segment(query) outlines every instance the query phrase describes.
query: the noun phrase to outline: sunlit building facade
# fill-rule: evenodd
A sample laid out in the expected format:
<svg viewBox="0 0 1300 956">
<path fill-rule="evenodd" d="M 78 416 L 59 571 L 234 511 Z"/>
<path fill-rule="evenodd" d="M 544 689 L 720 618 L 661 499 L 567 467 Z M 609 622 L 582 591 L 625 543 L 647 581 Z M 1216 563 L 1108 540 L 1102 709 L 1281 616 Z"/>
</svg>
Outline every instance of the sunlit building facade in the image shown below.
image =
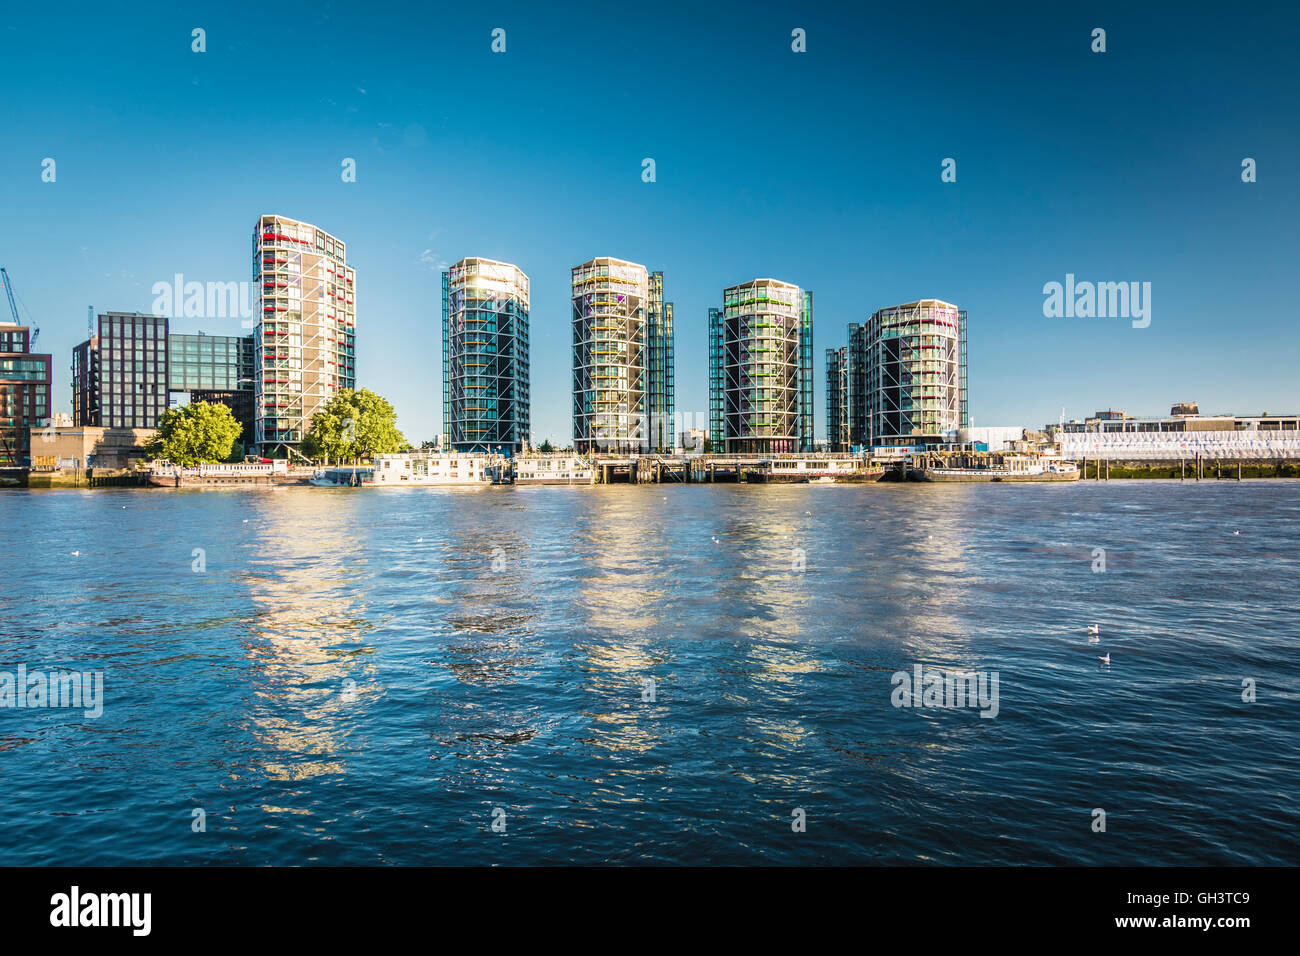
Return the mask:
<svg viewBox="0 0 1300 956">
<path fill-rule="evenodd" d="M 30 466 L 33 452 L 32 430 L 50 424 L 50 404 L 52 355 L 30 352 L 31 332 L 30 327 L 0 322 L 0 468 L 22 468 Z"/>
<path fill-rule="evenodd" d="M 172 332 L 168 338 L 168 383 L 169 401 L 173 406 L 185 402 L 204 402 L 227 405 L 243 430 L 239 441 L 246 446 L 251 443 L 254 429 L 254 415 L 255 349 L 253 336 L 210 335 Z"/>
<path fill-rule="evenodd" d="M 795 285 L 766 277 L 724 289 L 722 309 L 709 309 L 710 429 L 714 452 L 734 454 L 782 454 L 813 451 L 813 294 Z"/>
<path fill-rule="evenodd" d="M 339 390 L 355 388 L 355 270 L 346 264 L 346 244 L 311 224 L 275 215 L 264 215 L 258 220 L 253 237 L 253 271 L 256 296 L 254 344 L 254 440 L 263 454 L 278 456 L 296 452 L 313 418 Z"/>
<path fill-rule="evenodd" d="M 664 301 L 662 272 L 651 273 L 642 265 L 608 257 L 596 257 L 572 269 L 573 385 L 573 424 L 575 448 L 580 452 L 644 453 L 653 449 L 671 450 L 673 441 L 674 377 L 672 303 Z"/>
<path fill-rule="evenodd" d="M 657 271 L 649 275 L 649 306 L 647 314 L 647 365 L 649 420 L 649 447 L 651 451 L 671 453 L 674 449 L 675 390 L 673 304 L 665 300 L 663 272 Z"/>
<path fill-rule="evenodd" d="M 966 312 L 947 302 L 929 298 L 879 310 L 867 322 L 862 332 L 862 405 L 860 427 L 872 445 L 923 445 L 957 441 L 959 430 L 969 425 L 966 374 Z"/>
<path fill-rule="evenodd" d="M 847 344 L 837 349 L 826 349 L 827 425 L 828 449 L 835 452 L 851 452 L 870 442 L 867 426 L 865 393 L 866 371 L 865 327 L 858 323 L 849 323 L 847 331 Z"/>
<path fill-rule="evenodd" d="M 825 353 L 826 363 L 826 398 L 827 448 L 833 452 L 843 452 L 849 450 L 848 403 L 848 346 L 843 346 L 838 349 L 827 349 Z"/>
<path fill-rule="evenodd" d="M 442 275 L 443 410 L 444 432 L 451 449 L 457 452 L 515 454 L 522 451 L 530 436 L 529 305 L 529 278 L 514 265 L 476 257 L 463 258 Z"/>
<path fill-rule="evenodd" d="M 157 427 L 158 420 L 168 407 L 169 353 L 169 321 L 167 317 L 135 313 L 107 312 L 96 317 L 97 332 L 73 349 L 73 421 L 77 426 L 100 426 L 117 429 L 149 429 Z"/>
</svg>

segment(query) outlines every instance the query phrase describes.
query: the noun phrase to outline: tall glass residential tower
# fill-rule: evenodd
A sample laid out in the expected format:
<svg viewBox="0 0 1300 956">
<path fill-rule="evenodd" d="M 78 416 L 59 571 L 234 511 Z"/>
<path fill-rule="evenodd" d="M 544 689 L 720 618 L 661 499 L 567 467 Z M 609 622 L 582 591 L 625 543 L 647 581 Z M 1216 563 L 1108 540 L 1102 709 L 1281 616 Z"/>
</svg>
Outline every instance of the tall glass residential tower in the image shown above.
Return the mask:
<svg viewBox="0 0 1300 956">
<path fill-rule="evenodd" d="M 443 414 L 445 441 L 457 452 L 516 454 L 522 451 L 530 436 L 529 303 L 529 278 L 514 265 L 478 257 L 466 257 L 442 274 Z"/>
<path fill-rule="evenodd" d="M 850 446 L 848 403 L 849 382 L 848 377 L 848 345 L 825 350 L 826 370 L 826 406 L 828 449 L 833 452 L 847 452 Z"/>
<path fill-rule="evenodd" d="M 814 447 L 813 424 L 813 293 L 776 279 L 762 278 L 724 289 L 722 309 L 709 309 L 710 396 L 711 440 L 714 452 L 745 454 L 776 454 L 812 451 Z"/>
<path fill-rule="evenodd" d="M 928 299 L 879 310 L 867 322 L 862 332 L 863 404 L 861 425 L 872 444 L 910 445 L 956 442 L 958 430 L 968 426 L 966 371 L 966 312 L 945 301 Z"/>
<path fill-rule="evenodd" d="M 848 452 L 870 441 L 865 402 L 866 360 L 864 327 L 858 323 L 849 323 L 847 334 L 847 344 L 838 349 L 826 349 L 827 377 L 827 432 L 830 451 Z"/>
<path fill-rule="evenodd" d="M 256 295 L 254 345 L 254 440 L 263 454 L 295 453 L 313 417 L 339 390 L 355 388 L 355 270 L 346 264 L 346 244 L 315 226 L 276 215 L 264 215 L 258 220 L 253 237 L 253 272 Z"/>
<path fill-rule="evenodd" d="M 675 405 L 673 303 L 664 301 L 663 272 L 657 271 L 649 275 L 649 307 L 647 313 L 647 357 L 649 424 L 649 446 L 652 451 L 672 453 L 675 444 L 674 427 Z"/>
<path fill-rule="evenodd" d="M 672 303 L 664 301 L 662 272 L 651 273 L 642 265 L 608 257 L 598 257 L 572 268 L 573 382 L 573 425 L 575 448 L 581 452 L 643 453 L 653 449 L 671 450 L 673 444 L 674 376 Z"/>
</svg>

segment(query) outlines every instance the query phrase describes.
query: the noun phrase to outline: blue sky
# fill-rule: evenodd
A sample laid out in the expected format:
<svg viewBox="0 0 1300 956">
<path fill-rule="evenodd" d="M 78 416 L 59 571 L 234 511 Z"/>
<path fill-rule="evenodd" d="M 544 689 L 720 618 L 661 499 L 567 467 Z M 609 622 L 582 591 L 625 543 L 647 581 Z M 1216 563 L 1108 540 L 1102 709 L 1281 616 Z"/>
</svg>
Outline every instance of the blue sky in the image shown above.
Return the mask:
<svg viewBox="0 0 1300 956">
<path fill-rule="evenodd" d="M 149 311 L 157 280 L 249 281 L 255 217 L 269 211 L 312 222 L 346 240 L 358 277 L 358 382 L 393 399 L 405 434 L 415 442 L 440 432 L 439 264 L 476 254 L 517 263 L 532 279 L 533 435 L 570 438 L 569 267 L 594 255 L 612 255 L 664 270 L 667 296 L 675 302 L 678 411 L 707 410 L 706 314 L 728 284 L 770 275 L 814 290 L 818 436 L 824 435 L 823 349 L 844 344 L 846 326 L 880 307 L 938 296 L 969 310 L 970 405 L 977 425 L 1034 425 L 1111 406 L 1146 415 L 1195 399 L 1204 411 L 1297 412 L 1300 167 L 1300 14 L 1293 5 L 1085 4 L 824 5 L 691 3 L 547 5 L 534 3 L 108 5 L 11 6 L 0 24 L 0 177 L 0 258 L 55 359 L 55 410 L 68 410 L 70 349 L 85 336 L 86 308 Z M 1152 325 L 1136 330 L 1124 319 L 1045 319 L 1042 286 L 1069 273 L 1081 280 L 1152 282 Z M 237 320 L 180 320 L 177 331 L 239 332 Z M 1092 28 L 1107 29 L 1107 53 L 1090 52 Z M 957 183 L 939 181 L 944 157 L 957 159 Z M 1258 182 L 1241 182 L 1242 158 L 1257 160 Z M 191 53 L 192 28 L 206 29 L 207 53 Z M 357 160 L 357 182 L 340 181 L 342 158 Z M 41 182 L 42 158 L 57 160 L 57 182 Z M 793 28 L 807 30 L 807 53 L 791 52 Z M 642 158 L 656 159 L 657 182 L 641 182 Z M 506 29 L 506 53 L 489 50 L 494 27 Z"/>
</svg>

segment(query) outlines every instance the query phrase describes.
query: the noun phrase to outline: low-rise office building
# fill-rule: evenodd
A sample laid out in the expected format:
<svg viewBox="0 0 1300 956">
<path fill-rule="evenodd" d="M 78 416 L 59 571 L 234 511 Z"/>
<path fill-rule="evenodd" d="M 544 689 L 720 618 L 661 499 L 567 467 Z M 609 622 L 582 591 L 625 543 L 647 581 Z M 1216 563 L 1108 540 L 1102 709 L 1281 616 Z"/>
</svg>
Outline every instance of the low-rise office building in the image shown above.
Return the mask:
<svg viewBox="0 0 1300 956">
<path fill-rule="evenodd" d="M 1047 425 L 1065 457 L 1118 460 L 1237 459 L 1300 459 L 1300 415 L 1201 415 L 1195 402 L 1175 404 L 1169 416 L 1140 418 L 1113 411 L 1100 412 L 1086 419 Z"/>
<path fill-rule="evenodd" d="M 243 428 L 242 441 L 247 448 L 253 441 L 255 356 L 252 336 L 209 335 L 171 332 L 167 317 L 130 313 L 110 312 L 97 316 L 97 329 L 87 340 L 74 347 L 72 369 L 73 425 L 120 429 L 156 429 L 160 415 L 170 407 L 200 401 L 227 405 Z"/>
</svg>

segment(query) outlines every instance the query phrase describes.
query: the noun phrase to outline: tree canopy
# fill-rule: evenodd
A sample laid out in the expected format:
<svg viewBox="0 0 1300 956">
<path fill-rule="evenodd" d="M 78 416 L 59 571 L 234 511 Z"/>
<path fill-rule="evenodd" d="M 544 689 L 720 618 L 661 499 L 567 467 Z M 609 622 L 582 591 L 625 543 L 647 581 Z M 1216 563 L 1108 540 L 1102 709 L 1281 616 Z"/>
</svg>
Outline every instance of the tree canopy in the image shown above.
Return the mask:
<svg viewBox="0 0 1300 956">
<path fill-rule="evenodd" d="M 396 425 L 396 414 L 391 404 L 381 396 L 367 389 L 344 389 L 333 396 L 322 410 L 313 415 L 301 446 L 304 454 L 313 458 L 324 458 L 335 461 L 352 461 L 369 458 L 376 455 L 401 451 L 410 447 Z"/>
<path fill-rule="evenodd" d="M 229 406 L 217 403 L 195 402 L 188 405 L 166 411 L 159 417 L 157 434 L 145 443 L 144 450 L 149 459 L 165 458 L 179 465 L 188 466 L 229 460 L 243 426 L 234 418 Z"/>
</svg>

